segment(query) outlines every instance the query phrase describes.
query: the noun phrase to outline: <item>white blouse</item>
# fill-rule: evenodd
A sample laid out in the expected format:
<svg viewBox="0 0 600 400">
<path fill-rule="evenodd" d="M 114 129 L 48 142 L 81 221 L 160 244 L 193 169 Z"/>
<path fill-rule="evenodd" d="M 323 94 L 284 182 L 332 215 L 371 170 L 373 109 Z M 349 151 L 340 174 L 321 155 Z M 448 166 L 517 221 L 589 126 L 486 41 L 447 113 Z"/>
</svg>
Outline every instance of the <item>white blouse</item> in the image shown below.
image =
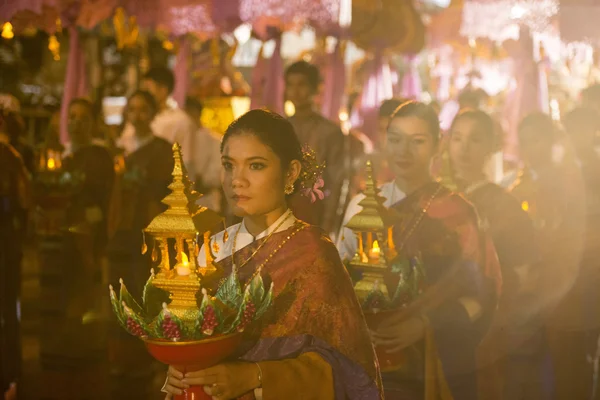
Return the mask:
<svg viewBox="0 0 600 400">
<path fill-rule="evenodd" d="M 234 237 L 237 232 L 237 251 L 251 244 L 256 240 L 266 237 L 272 233 L 284 231 L 294 225 L 297 220 L 291 210 L 287 210 L 272 224 L 265 230 L 255 237 L 250 234 L 247 229 L 244 222 L 233 225 L 222 231 L 212 236 L 210 242 L 211 250 L 213 253 L 214 261 L 217 262 L 232 255 Z M 202 267 L 206 267 L 206 258 L 205 247 L 203 244 L 198 257 L 198 266 Z M 228 235 L 228 240 L 224 240 L 226 231 Z"/>
</svg>

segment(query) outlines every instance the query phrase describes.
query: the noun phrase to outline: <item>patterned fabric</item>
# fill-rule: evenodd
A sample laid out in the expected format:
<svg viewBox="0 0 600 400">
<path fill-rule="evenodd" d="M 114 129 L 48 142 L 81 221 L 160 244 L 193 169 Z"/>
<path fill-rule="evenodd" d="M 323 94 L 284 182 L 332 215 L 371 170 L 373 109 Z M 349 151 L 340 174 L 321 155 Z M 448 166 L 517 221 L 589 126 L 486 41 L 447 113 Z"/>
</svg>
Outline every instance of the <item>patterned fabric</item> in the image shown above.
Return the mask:
<svg viewBox="0 0 600 400">
<path fill-rule="evenodd" d="M 477 399 L 476 349 L 490 321 L 501 285 L 501 275 L 498 260 L 491 242 L 478 228 L 476 213 L 463 198 L 441 187 L 439 183 L 433 182 L 406 197 L 391 208 L 397 213 L 393 240 L 401 252 L 400 257 L 410 259 L 419 258 L 425 270 L 426 284 L 424 292 L 410 305 L 398 311 L 407 318 L 426 313 L 431 323 L 433 338 L 432 344 L 421 343 L 414 347 L 423 357 L 422 365 L 411 365 L 409 374 L 401 373 L 383 378 L 386 391 L 395 387 L 402 389 L 413 386 L 427 396 L 434 392 L 440 393 L 446 384 L 454 399 Z M 431 369 L 433 343 L 442 366 L 443 376 L 432 380 L 425 372 Z M 461 301 L 467 298 L 475 300 L 483 308 L 480 318 L 472 318 Z M 392 268 L 384 278 L 390 294 L 395 291 L 400 279 L 399 273 Z M 423 209 L 427 210 L 419 224 L 415 224 Z"/>
<path fill-rule="evenodd" d="M 341 262 L 334 246 L 318 228 L 299 222 L 287 230 L 273 234 L 269 240 L 247 264 L 239 270 L 241 282 L 246 282 L 264 260 L 301 224 L 306 225 L 263 267 L 262 274 L 266 282 L 273 282 L 275 298 L 272 311 L 261 325 L 254 330 L 259 339 L 257 343 L 243 358 L 254 361 L 289 359 L 308 352 L 319 354 L 332 368 L 336 399 L 381 399 L 379 371 L 365 323 L 349 277 Z M 231 271 L 232 261 L 231 256 L 215 264 L 220 272 L 213 277 L 212 286 L 216 287 L 220 279 Z M 267 239 L 260 239 L 236 252 L 236 260 L 247 259 Z"/>
</svg>

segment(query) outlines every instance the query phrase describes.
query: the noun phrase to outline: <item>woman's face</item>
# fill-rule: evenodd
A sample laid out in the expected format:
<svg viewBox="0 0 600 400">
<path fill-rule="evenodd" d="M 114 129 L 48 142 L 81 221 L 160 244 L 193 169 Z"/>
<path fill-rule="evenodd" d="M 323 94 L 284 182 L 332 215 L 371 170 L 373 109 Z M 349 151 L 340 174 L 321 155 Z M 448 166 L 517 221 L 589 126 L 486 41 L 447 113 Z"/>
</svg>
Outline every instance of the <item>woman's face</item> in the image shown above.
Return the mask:
<svg viewBox="0 0 600 400">
<path fill-rule="evenodd" d="M 154 113 L 151 106 L 143 97 L 138 95 L 131 98 L 127 105 L 127 121 L 131 123 L 137 132 L 144 132 L 148 130 L 154 117 Z"/>
<path fill-rule="evenodd" d="M 405 116 L 392 119 L 388 127 L 386 141 L 385 152 L 390 168 L 396 177 L 406 179 L 421 177 L 429 173 L 431 159 L 436 152 L 437 146 L 430 131 L 428 124 L 423 120 L 414 116 Z"/>
<path fill-rule="evenodd" d="M 235 215 L 240 217 L 265 215 L 274 210 L 285 206 L 286 201 L 284 189 L 288 182 L 294 182 L 298 177 L 300 171 L 298 162 L 292 163 L 298 167 L 286 171 L 282 168 L 281 161 L 271 148 L 262 143 L 255 135 L 244 133 L 228 137 L 222 153 L 222 165 L 221 180 L 226 197 Z"/>
<path fill-rule="evenodd" d="M 483 171 L 485 163 L 493 150 L 493 144 L 488 134 L 482 131 L 475 120 L 466 116 L 454 122 L 451 132 L 449 147 L 449 153 L 453 171 L 460 177 L 465 177 L 480 173 Z"/>
</svg>

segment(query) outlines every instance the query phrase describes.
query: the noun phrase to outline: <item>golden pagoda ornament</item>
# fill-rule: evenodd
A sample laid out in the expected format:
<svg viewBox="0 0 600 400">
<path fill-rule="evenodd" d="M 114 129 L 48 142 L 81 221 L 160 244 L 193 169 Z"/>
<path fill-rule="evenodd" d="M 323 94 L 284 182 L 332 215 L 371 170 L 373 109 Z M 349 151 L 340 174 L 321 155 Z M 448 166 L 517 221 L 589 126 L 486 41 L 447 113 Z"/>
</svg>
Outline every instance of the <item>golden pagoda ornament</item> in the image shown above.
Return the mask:
<svg viewBox="0 0 600 400">
<path fill-rule="evenodd" d="M 183 164 L 180 145 L 176 142 L 173 146 L 174 166 L 172 174 L 173 180 L 169 187 L 172 192 L 161 201 L 168 206 L 167 210 L 153 219 L 144 232 L 154 239 L 154 246 L 153 255 L 157 248 L 161 256 L 158 271 L 153 280 L 153 285 L 158 288 L 170 293 L 171 302 L 169 306 L 171 312 L 184 320 L 188 310 L 197 308 L 196 294 L 200 289 L 200 279 L 203 274 L 214 272 L 214 267 L 198 270 L 196 249 L 199 245 L 196 240 L 200 237 L 207 242 L 213 228 L 219 225 L 221 218 L 217 213 L 204 207 L 198 207 L 195 202 L 201 196 L 191 189 L 191 183 L 188 178 Z M 169 255 L 169 240 L 175 240 L 176 264 L 172 267 Z"/>
<path fill-rule="evenodd" d="M 201 195 L 192 190 L 182 159 L 180 146 L 176 142 L 173 146 L 174 166 L 172 174 L 173 180 L 169 187 L 171 191 L 163 200 L 168 209 L 153 219 L 144 231 L 144 235 L 153 247 L 152 259 L 157 265 L 158 271 L 151 270 L 151 275 L 144 287 L 141 305 L 131 296 L 122 280 L 119 297 L 111 285 L 110 297 L 114 312 L 122 326 L 131 334 L 146 340 L 185 342 L 196 341 L 241 332 L 253 321 L 261 316 L 270 307 L 274 287 L 265 288 L 260 273 L 244 285 L 239 281 L 236 270 L 229 274 L 219 288 L 203 287 L 206 278 L 216 271 L 210 249 L 210 236 L 213 229 L 220 226 L 222 219 L 216 212 L 195 204 Z M 202 241 L 207 249 L 207 267 L 198 268 L 197 261 L 198 241 Z"/>
<path fill-rule="evenodd" d="M 361 278 L 354 286 L 357 297 L 363 305 L 375 290 L 380 295 L 389 300 L 389 295 L 384 280 L 384 275 L 388 268 L 389 262 L 396 257 L 396 250 L 393 240 L 391 218 L 384 204 L 384 198 L 380 196 L 373 174 L 372 164 L 369 160 L 366 165 L 366 188 L 364 192 L 365 197 L 359 204 L 363 209 L 351 219 L 346 226 L 354 232 L 357 237 L 358 243 L 357 251 L 349 264 L 352 270 L 361 272 Z"/>
</svg>

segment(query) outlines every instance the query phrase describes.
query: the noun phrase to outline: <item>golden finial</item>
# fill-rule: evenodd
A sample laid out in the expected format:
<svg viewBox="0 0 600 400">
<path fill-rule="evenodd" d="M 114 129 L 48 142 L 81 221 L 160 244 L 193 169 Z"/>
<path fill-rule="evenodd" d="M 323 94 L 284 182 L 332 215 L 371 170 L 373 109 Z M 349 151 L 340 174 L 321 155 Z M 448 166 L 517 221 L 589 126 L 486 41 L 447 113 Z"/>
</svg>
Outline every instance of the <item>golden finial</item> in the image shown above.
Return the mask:
<svg viewBox="0 0 600 400">
<path fill-rule="evenodd" d="M 354 231 L 358 242 L 358 248 L 354 258 L 349 262 L 352 268 L 362 272 L 361 279 L 354 286 L 355 292 L 360 301 L 365 301 L 375 288 L 379 288 L 383 296 L 388 297 L 386 285 L 378 285 L 384 281 L 384 273 L 388 269 L 387 262 L 397 255 L 393 244 L 391 217 L 384 204 L 384 198 L 380 195 L 373 174 L 372 164 L 369 160 L 366 165 L 366 187 L 363 193 L 365 197 L 359 204 L 362 208 L 360 212 L 350 219 L 346 227 Z"/>
<path fill-rule="evenodd" d="M 388 212 L 383 204 L 385 200 L 379 193 L 373 174 L 373 170 L 371 161 L 367 161 L 366 168 L 366 187 L 363 193 L 365 197 L 359 204 L 362 208 L 361 212 L 355 215 L 348 223 L 346 227 L 353 230 L 366 231 L 372 232 L 385 230 L 389 225 L 389 219 Z"/>
</svg>

